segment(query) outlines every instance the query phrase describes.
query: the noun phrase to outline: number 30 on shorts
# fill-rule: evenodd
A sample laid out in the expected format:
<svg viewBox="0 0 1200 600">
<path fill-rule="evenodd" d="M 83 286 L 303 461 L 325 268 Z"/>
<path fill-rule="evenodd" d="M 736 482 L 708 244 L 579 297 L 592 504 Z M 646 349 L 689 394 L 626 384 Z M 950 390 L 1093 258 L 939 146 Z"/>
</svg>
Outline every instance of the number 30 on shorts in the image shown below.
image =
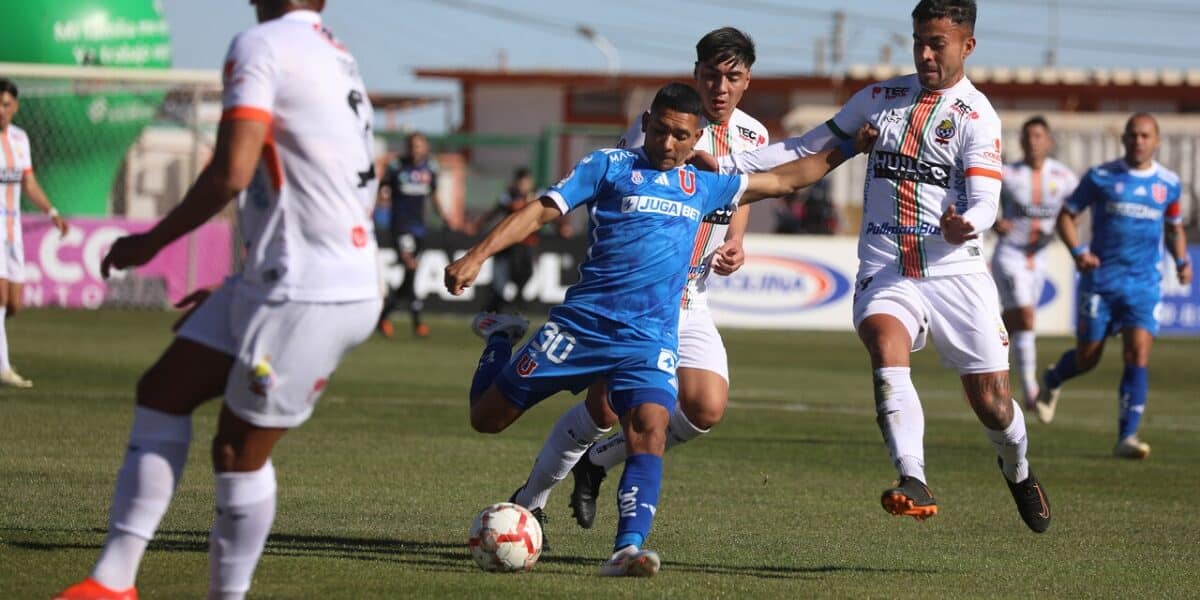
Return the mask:
<svg viewBox="0 0 1200 600">
<path fill-rule="evenodd" d="M 570 332 L 560 331 L 560 326 L 553 322 L 547 322 L 539 332 L 536 338 L 530 342 L 530 346 L 533 350 L 543 353 L 552 363 L 559 364 L 564 362 L 576 346 L 576 339 Z"/>
</svg>

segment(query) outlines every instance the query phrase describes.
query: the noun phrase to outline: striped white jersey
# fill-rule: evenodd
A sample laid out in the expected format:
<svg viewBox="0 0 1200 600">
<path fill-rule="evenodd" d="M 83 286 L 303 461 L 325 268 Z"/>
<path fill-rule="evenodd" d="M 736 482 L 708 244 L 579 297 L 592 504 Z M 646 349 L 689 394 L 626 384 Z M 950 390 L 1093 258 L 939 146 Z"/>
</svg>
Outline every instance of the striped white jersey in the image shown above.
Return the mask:
<svg viewBox="0 0 1200 600">
<path fill-rule="evenodd" d="M 1064 203 L 1078 185 L 1078 179 L 1070 169 L 1057 160 L 1047 158 L 1039 169 L 1034 169 L 1023 161 L 1004 166 L 1001 199 L 1001 214 L 1012 225 L 1010 232 L 999 238 L 999 244 L 1019 250 L 1030 256 L 1042 251 L 1054 238 L 1056 218 Z"/>
<path fill-rule="evenodd" d="M 6 130 L 0 133 L 0 186 L 3 190 L 4 202 L 3 207 L 5 220 L 4 239 L 8 244 L 20 244 L 20 208 L 21 186 L 25 175 L 33 170 L 29 138 L 25 131 L 15 125 L 10 123 Z"/>
<path fill-rule="evenodd" d="M 689 263 L 687 283 L 681 299 L 681 308 L 686 309 L 707 306 L 707 289 L 706 282 L 715 252 L 724 242 L 733 210 L 722 209 L 705 216 L 696 237 Z M 767 129 L 758 121 L 736 107 L 727 123 L 707 122 L 702 135 L 695 148 L 719 157 L 753 150 L 768 143 Z M 634 148 L 644 145 L 645 136 L 642 127 L 642 119 L 640 115 L 618 142 L 619 148 Z"/>
</svg>

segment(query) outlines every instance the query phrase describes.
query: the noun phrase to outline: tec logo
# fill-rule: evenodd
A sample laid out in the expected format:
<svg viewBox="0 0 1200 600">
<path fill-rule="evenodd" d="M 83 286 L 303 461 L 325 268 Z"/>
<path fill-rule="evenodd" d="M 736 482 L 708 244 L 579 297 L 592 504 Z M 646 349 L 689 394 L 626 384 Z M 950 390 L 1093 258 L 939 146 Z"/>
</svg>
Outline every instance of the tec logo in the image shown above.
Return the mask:
<svg viewBox="0 0 1200 600">
<path fill-rule="evenodd" d="M 881 94 L 883 94 L 885 100 L 891 100 L 899 98 L 903 98 L 908 95 L 909 87 L 877 86 L 872 88 L 872 99 L 874 99 Z"/>
</svg>

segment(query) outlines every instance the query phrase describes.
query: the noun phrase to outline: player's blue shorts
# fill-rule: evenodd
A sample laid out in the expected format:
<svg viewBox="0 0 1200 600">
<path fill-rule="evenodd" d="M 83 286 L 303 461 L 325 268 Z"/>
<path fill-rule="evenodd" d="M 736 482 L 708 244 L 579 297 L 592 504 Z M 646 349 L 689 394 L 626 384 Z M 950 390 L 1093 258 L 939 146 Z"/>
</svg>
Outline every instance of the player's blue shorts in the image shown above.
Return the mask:
<svg viewBox="0 0 1200 600">
<path fill-rule="evenodd" d="M 622 415 L 638 405 L 652 403 L 664 406 L 669 412 L 674 409 L 677 393 L 676 367 L 677 359 L 676 350 L 659 343 L 613 339 L 568 329 L 555 321 L 549 321 L 515 352 L 496 380 L 496 385 L 509 401 L 524 411 L 555 393 L 566 390 L 576 395 L 602 377 L 608 384 L 610 405 L 616 414 Z"/>
<path fill-rule="evenodd" d="M 1158 321 L 1156 315 L 1156 308 L 1160 301 L 1160 285 L 1156 282 L 1148 282 L 1143 285 L 1129 285 L 1113 291 L 1094 291 L 1082 286 L 1079 291 L 1077 334 L 1077 342 L 1096 343 L 1127 328 L 1138 328 L 1146 330 L 1152 335 L 1158 335 Z"/>
</svg>

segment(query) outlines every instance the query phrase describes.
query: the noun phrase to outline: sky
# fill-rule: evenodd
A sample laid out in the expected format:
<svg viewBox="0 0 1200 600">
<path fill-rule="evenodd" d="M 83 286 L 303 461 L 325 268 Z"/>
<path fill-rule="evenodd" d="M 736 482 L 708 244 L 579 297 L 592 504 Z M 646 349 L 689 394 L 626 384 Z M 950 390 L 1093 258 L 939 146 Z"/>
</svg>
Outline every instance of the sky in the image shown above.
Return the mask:
<svg viewBox="0 0 1200 600">
<path fill-rule="evenodd" d="M 729 24 L 751 34 L 757 45 L 756 73 L 795 74 L 814 72 L 819 39 L 831 49 L 835 5 L 845 12 L 843 65 L 880 63 L 883 47 L 890 46 L 894 64 L 910 64 L 911 0 L 844 0 L 838 4 L 820 0 L 441 0 L 328 0 L 323 21 L 354 53 L 369 89 L 380 92 L 451 95 L 458 91 L 452 82 L 416 79 L 411 73 L 418 68 L 495 68 L 505 61 L 509 68 L 603 71 L 610 65 L 599 47 L 576 30 L 582 25 L 595 31 L 614 47 L 621 72 L 690 73 L 695 41 L 709 30 Z M 1060 67 L 1180 69 L 1198 68 L 1195 58 L 1200 55 L 1200 2 L 1190 0 L 981 0 L 976 31 L 978 46 L 968 65 L 1021 67 L 1046 65 L 1048 49 L 1053 48 L 1054 63 Z M 184 68 L 218 69 L 232 35 L 254 23 L 254 11 L 247 0 L 161 0 L 171 32 L 174 66 Z M 432 116 L 416 114 L 417 122 Z"/>
</svg>

